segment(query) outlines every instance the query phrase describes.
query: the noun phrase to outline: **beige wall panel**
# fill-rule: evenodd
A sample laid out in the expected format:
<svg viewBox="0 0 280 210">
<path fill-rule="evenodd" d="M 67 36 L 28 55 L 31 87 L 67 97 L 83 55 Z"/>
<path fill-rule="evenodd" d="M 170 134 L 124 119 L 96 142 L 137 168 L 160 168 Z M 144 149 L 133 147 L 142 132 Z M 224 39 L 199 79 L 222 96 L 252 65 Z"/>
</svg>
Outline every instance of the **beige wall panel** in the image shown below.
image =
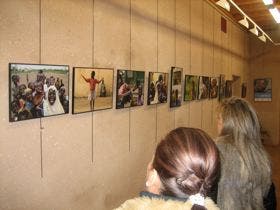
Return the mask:
<svg viewBox="0 0 280 210">
<path fill-rule="evenodd" d="M 131 31 L 132 63 L 132 69 L 146 71 L 146 77 L 149 71 L 153 71 L 153 72 L 157 71 L 157 13 L 156 15 L 157 9 L 157 1 L 153 0 L 151 1 L 147 0 L 141 1 L 134 0 L 131 5 L 132 9 Z M 146 90 L 145 92 L 145 98 L 146 96 Z"/>
<path fill-rule="evenodd" d="M 201 125 L 202 123 L 202 129 L 208 133 L 212 133 L 212 120 L 213 122 L 212 117 L 213 117 L 212 114 L 212 100 L 209 100 L 207 99 L 202 101 L 202 109 L 201 107 L 202 113 L 202 120 Z"/>
<path fill-rule="evenodd" d="M 201 128 L 202 126 L 202 105 L 201 101 L 193 101 L 191 102 L 190 103 L 190 116 L 189 125 L 190 127 Z"/>
<path fill-rule="evenodd" d="M 218 136 L 217 129 L 217 124 L 218 108 L 219 103 L 218 99 L 214 99 L 213 102 L 212 108 L 213 106 L 212 113 L 213 111 L 212 116 L 212 131 L 211 133 L 213 138 L 216 138 Z"/>
<path fill-rule="evenodd" d="M 175 66 L 175 1 L 165 0 L 161 0 L 163 1 L 158 1 L 158 72 L 166 72 L 170 73 L 171 66 Z M 175 113 L 174 109 L 169 108 L 169 98 L 168 103 L 157 106 L 157 126 L 158 130 L 157 135 L 157 140 L 160 140 L 164 136 L 165 136 L 167 132 L 174 128 L 175 124 Z M 170 85 L 170 80 L 169 83 Z"/>
<path fill-rule="evenodd" d="M 80 2 L 74 1 L 67 1 L 63 0 L 61 1 L 49 0 L 51 1 L 42 0 L 42 63 L 55 64 L 73 64 L 78 66 L 83 65 L 92 65 L 92 2 L 89 0 L 85 0 Z M 90 24 L 81 24 L 81 22 L 87 22 Z"/>
<path fill-rule="evenodd" d="M 87 188 L 90 182 L 91 172 L 91 115 L 89 113 L 79 116 L 75 116 L 65 115 L 47 118 L 43 118 L 43 165 L 45 182 L 46 186 L 45 191 L 49 207 L 56 209 L 63 209 L 70 208 L 73 203 L 76 203 L 72 199 L 83 193 L 84 189 Z M 80 2 L 56 1 L 42 1 L 42 22 L 42 63 L 59 64 L 69 64 L 70 68 L 74 66 L 92 66 L 92 48 L 93 26 L 92 22 L 93 14 L 93 3 L 89 0 Z M 80 24 L 82 23 L 90 23 L 88 24 Z M 57 200 L 61 201 L 58 204 Z M 86 208 L 86 203 L 83 207 Z"/>
<path fill-rule="evenodd" d="M 128 69 L 130 66 L 130 5 L 130 1 L 128 0 L 121 1 L 117 0 L 95 0 L 94 3 L 94 65 L 100 67 L 107 67 L 124 68 Z"/>
<path fill-rule="evenodd" d="M 203 48 L 203 57 L 202 70 L 203 74 L 209 76 L 213 74 L 213 64 L 214 60 L 213 58 L 214 54 L 213 41 L 214 37 L 213 24 L 214 19 L 213 14 L 213 9 L 207 2 L 203 2 L 203 37 L 204 41 Z"/>
<path fill-rule="evenodd" d="M 186 39 L 188 35 L 186 31 L 187 21 L 187 16 L 188 14 L 186 12 L 188 8 L 188 2 L 184 1 L 175 1 L 176 3 L 176 62 L 175 60 L 176 66 L 183 67 L 183 76 L 182 74 L 183 80 L 182 84 L 184 88 L 184 76 L 186 73 L 186 69 L 188 64 L 186 62 L 186 50 L 187 52 L 186 43 Z M 183 126 L 187 126 L 188 119 L 187 112 L 188 107 L 187 106 L 183 101 L 183 97 L 184 91 L 182 93 L 182 106 L 175 109 L 175 127 Z"/>
<path fill-rule="evenodd" d="M 203 52 L 203 75 L 210 76 L 214 75 L 213 74 L 214 62 L 214 49 L 213 47 L 214 31 L 213 25 L 214 21 L 214 13 L 213 9 L 207 2 L 203 2 L 203 35 L 204 39 Z M 202 113 L 202 129 L 211 135 L 212 131 L 212 101 L 214 100 L 203 100 L 201 105 Z"/>
<path fill-rule="evenodd" d="M 175 122 L 175 112 L 172 110 L 171 112 L 169 106 L 169 101 L 168 103 L 163 105 L 159 105 L 157 108 L 157 142 L 158 142 L 170 131 L 175 128 L 176 123 Z"/>
<path fill-rule="evenodd" d="M 221 15 L 215 9 L 214 14 L 214 74 L 217 75 L 221 74 L 225 74 L 224 69 L 222 69 L 221 65 L 222 61 L 221 60 L 222 56 L 221 51 L 222 53 L 221 42 L 221 33 L 222 33 L 220 29 L 221 19 Z"/>
<path fill-rule="evenodd" d="M 0 4 L 0 71 L 1 75 L 0 80 L 0 85 L 2 92 L 0 95 L 0 131 L 1 135 L 0 142 L 0 186 L 0 209 L 35 209 L 39 207 L 35 203 L 42 203 L 43 197 L 39 194 L 42 191 L 40 167 L 40 135 L 39 120 L 31 120 L 13 123 L 9 123 L 9 118 L 8 101 L 9 96 L 8 89 L 8 62 L 38 63 L 39 37 L 39 3 L 36 1 L 27 1 L 29 2 L 3 0 Z"/>
<path fill-rule="evenodd" d="M 186 74 L 190 74 L 191 72 L 191 21 L 191 1 L 193 0 L 187 0 L 185 1 L 186 3 L 185 19 L 186 25 L 186 44 L 185 42 L 186 50 L 186 67 L 184 71 Z"/>
<path fill-rule="evenodd" d="M 156 139 L 156 106 L 151 106 L 147 107 L 141 106 L 143 107 L 137 107 L 131 108 L 130 115 L 130 151 L 128 167 L 129 169 L 127 176 L 132 178 L 128 180 L 127 189 L 124 193 L 122 185 L 118 194 L 123 194 L 124 199 L 130 191 L 130 197 L 137 195 L 143 188 L 145 181 L 147 164 L 151 159 L 154 150 Z M 146 104 L 147 96 L 148 72 L 151 71 L 157 71 L 157 1 L 144 0 L 146 1 L 132 1 L 132 20 L 131 24 L 132 48 L 132 63 L 131 65 L 133 69 L 146 70 L 145 77 L 144 104 Z"/>
<path fill-rule="evenodd" d="M 175 0 L 176 4 L 176 29 L 176 54 L 175 62 L 176 66 L 182 67 L 184 70 L 185 71 L 187 65 L 186 60 L 186 50 L 187 52 L 186 44 L 186 40 L 187 34 L 186 30 L 187 20 L 187 16 L 188 14 L 186 13 L 187 9 L 188 6 L 186 1 L 176 1 Z"/>
<path fill-rule="evenodd" d="M 186 45 L 185 43 L 186 49 L 186 67 L 184 70 L 184 74 L 191 74 L 191 21 L 191 1 L 193 0 L 186 0 L 186 10 L 185 14 L 186 28 Z M 186 112 L 186 126 L 190 126 L 190 103 L 186 103 L 185 108 L 184 108 Z"/>
<path fill-rule="evenodd" d="M 129 115 L 130 109 L 124 109 L 122 110 L 113 110 L 107 114 L 107 120 L 102 119 L 104 114 L 96 115 L 95 123 L 102 121 L 105 126 L 107 121 L 108 130 L 108 137 L 102 137 L 104 130 L 99 127 L 95 128 L 97 132 L 96 137 L 96 142 L 99 142 L 97 156 L 102 159 L 99 160 L 96 168 L 98 171 L 94 176 L 95 180 L 97 180 L 97 188 L 94 188 L 92 194 L 95 195 L 99 194 L 96 202 L 95 200 L 92 209 L 111 209 L 117 206 L 135 191 L 134 189 L 124 192 L 122 188 L 129 189 L 130 180 L 125 182 L 121 179 L 129 174 L 129 162 L 130 132 L 129 130 L 131 119 Z M 112 0 L 108 1 L 96 0 L 94 4 L 94 62 L 96 66 L 112 66 L 118 69 L 122 68 L 126 69 L 130 69 L 132 56 L 131 51 L 130 36 L 132 35 L 130 31 L 131 22 L 130 15 L 130 1 L 118 1 Z M 108 148 L 101 149 L 103 138 L 106 138 L 108 143 L 111 141 L 111 146 L 108 145 L 109 149 Z M 105 158 L 107 153 L 112 153 L 105 160 Z M 112 179 L 112 174 L 114 174 L 114 179 Z M 115 97 L 114 99 L 114 107 L 115 105 Z M 112 124 L 108 123 L 110 120 Z"/>
<path fill-rule="evenodd" d="M 269 145 L 278 145 L 279 143 L 279 118 L 277 119 L 275 119 L 277 115 L 275 112 L 268 111 L 266 112 L 259 111 L 258 113 L 264 130 L 267 132 L 268 132 L 269 136 L 268 139 L 266 136 L 263 143 Z M 279 115 L 279 105 L 278 107 L 278 117 Z M 266 110 L 268 110 L 267 108 Z"/>
<path fill-rule="evenodd" d="M 184 127 L 188 126 L 189 109 L 188 111 L 189 107 L 188 104 L 184 102 L 182 102 L 182 105 L 178 108 L 175 110 L 175 127 Z"/>
<path fill-rule="evenodd" d="M 221 62 L 222 60 L 221 66 L 222 70 L 226 76 L 226 79 L 231 79 L 232 69 L 231 71 L 232 53 L 232 41 L 231 43 L 232 24 L 226 18 L 227 22 L 227 33 L 221 32 L 221 42 L 222 46 L 221 53 L 222 53 L 221 58 Z"/>
<path fill-rule="evenodd" d="M 121 178 L 126 177 L 129 172 L 129 147 L 131 147 L 129 140 L 129 117 L 127 117 L 129 109 L 115 110 L 97 112 L 95 113 L 94 122 L 95 126 L 94 131 L 94 159 L 92 168 L 93 172 L 92 174 L 93 178 L 92 185 L 94 186 L 90 190 L 88 196 L 95 197 L 97 194 L 98 196 L 92 200 L 91 209 L 111 209 L 119 204 L 123 200 L 125 196 L 131 195 L 131 190 L 123 192 L 123 186 L 128 186 L 129 180 L 125 181 Z M 112 180 L 112 174 L 114 174 L 114 178 Z"/>
<path fill-rule="evenodd" d="M 201 17 L 203 16 L 203 2 L 202 0 L 198 0 L 196 1 L 191 1 L 191 70 L 192 74 L 201 74 L 202 72 L 202 66 L 203 46 L 203 21 Z"/>
</svg>

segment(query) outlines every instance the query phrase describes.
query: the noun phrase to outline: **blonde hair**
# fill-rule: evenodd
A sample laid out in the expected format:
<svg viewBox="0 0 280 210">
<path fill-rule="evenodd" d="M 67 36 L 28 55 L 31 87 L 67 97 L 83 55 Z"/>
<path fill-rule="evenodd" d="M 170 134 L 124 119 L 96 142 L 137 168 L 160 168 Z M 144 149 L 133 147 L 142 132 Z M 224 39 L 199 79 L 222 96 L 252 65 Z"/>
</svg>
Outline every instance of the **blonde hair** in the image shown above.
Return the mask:
<svg viewBox="0 0 280 210">
<path fill-rule="evenodd" d="M 219 135 L 218 141 L 231 144 L 237 149 L 240 154 L 243 161 L 245 170 L 247 171 L 247 175 L 249 180 L 254 180 L 255 183 L 260 183 L 266 185 L 271 182 L 271 168 L 270 161 L 261 141 L 260 129 L 260 125 L 257 114 L 253 107 L 246 101 L 242 99 L 235 97 L 231 98 L 223 101 L 219 106 L 219 110 L 223 123 L 221 131 Z"/>
</svg>

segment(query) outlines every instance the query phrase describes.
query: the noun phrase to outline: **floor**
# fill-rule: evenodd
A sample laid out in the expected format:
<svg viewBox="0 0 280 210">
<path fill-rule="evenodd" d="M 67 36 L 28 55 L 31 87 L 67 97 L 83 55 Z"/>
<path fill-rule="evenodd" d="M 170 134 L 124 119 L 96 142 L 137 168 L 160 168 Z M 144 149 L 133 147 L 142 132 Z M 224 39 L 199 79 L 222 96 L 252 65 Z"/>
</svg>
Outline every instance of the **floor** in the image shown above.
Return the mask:
<svg viewBox="0 0 280 210">
<path fill-rule="evenodd" d="M 280 145 L 278 146 L 265 146 L 265 147 L 271 158 L 272 164 L 272 178 L 276 188 L 277 204 L 277 210 L 280 210 L 280 163 L 279 165 L 280 159 Z"/>
</svg>

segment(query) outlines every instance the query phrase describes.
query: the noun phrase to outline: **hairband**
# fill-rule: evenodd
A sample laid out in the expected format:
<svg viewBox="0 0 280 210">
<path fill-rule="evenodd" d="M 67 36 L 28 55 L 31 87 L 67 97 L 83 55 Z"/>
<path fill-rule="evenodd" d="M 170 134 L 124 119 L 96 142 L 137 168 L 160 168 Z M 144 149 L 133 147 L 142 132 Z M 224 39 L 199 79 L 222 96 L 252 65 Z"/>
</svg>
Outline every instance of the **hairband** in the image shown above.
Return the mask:
<svg viewBox="0 0 280 210">
<path fill-rule="evenodd" d="M 197 194 L 189 196 L 189 199 L 194 206 L 194 204 L 202 206 L 206 205 L 203 203 L 205 203 L 205 199 L 201 194 L 197 193 Z"/>
</svg>

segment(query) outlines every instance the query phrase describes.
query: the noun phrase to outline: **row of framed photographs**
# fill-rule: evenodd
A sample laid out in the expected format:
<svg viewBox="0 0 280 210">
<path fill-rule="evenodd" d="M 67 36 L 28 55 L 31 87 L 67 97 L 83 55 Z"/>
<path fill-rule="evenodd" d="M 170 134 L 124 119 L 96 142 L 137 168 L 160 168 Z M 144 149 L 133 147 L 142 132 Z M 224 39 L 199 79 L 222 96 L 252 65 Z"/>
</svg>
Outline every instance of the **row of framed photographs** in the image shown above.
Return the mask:
<svg viewBox="0 0 280 210">
<path fill-rule="evenodd" d="M 69 66 L 63 65 L 29 64 L 19 63 L 9 63 L 9 118 L 10 122 L 20 121 L 30 119 L 57 115 L 69 113 Z M 113 97 L 114 69 L 110 68 L 96 68 L 74 67 L 73 72 L 72 105 L 72 113 L 75 114 L 101 110 L 113 108 Z M 170 107 L 177 107 L 181 105 L 182 101 L 188 101 L 204 99 L 208 98 L 213 99 L 219 97 L 220 100 L 226 97 L 230 97 L 232 93 L 232 81 L 225 81 L 225 76 L 221 75 L 218 77 L 210 77 L 191 75 L 185 75 L 183 87 L 183 69 L 178 67 L 171 67 L 171 73 L 170 96 Z M 141 106 L 144 104 L 144 92 L 145 72 L 132 70 L 117 70 L 116 99 L 116 109 L 120 109 L 128 107 Z M 149 72 L 147 104 L 150 105 L 163 103 L 167 103 L 168 99 L 168 91 L 169 73 Z"/>
</svg>

